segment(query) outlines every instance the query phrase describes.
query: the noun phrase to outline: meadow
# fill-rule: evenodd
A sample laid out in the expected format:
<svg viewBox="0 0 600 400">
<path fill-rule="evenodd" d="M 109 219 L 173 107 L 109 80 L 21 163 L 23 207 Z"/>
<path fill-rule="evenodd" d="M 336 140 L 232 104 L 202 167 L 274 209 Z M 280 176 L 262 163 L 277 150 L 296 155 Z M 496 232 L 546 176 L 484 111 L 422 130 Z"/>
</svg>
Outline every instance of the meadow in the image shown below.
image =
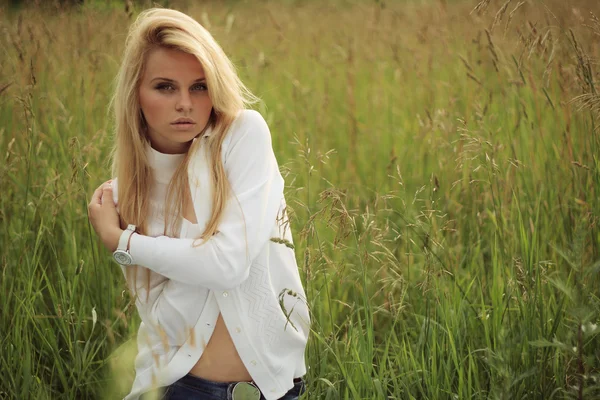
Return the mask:
<svg viewBox="0 0 600 400">
<path fill-rule="evenodd" d="M 560 0 L 252 1 L 164 2 L 158 3 L 188 12 L 209 29 L 236 65 L 243 80 L 262 101 L 256 106 L 270 125 L 275 151 L 284 177 L 297 259 L 312 315 L 312 332 L 307 350 L 307 399 L 600 399 L 600 104 L 598 62 L 600 55 L 600 4 L 594 0 Z M 110 178 L 108 156 L 112 141 L 112 122 L 108 107 L 127 29 L 137 13 L 152 2 L 89 1 L 72 8 L 51 2 L 0 8 L 0 399 L 115 399 L 126 394 L 131 385 L 139 319 L 119 270 L 90 227 L 86 207 L 95 187 Z"/>
</svg>

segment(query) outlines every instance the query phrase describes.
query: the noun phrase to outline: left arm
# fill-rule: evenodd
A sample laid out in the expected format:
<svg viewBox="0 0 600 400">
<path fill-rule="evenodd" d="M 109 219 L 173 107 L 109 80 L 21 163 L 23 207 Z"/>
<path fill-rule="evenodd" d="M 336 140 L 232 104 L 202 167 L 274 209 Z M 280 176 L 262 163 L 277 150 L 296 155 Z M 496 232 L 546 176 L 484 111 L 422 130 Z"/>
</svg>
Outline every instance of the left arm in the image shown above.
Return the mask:
<svg viewBox="0 0 600 400">
<path fill-rule="evenodd" d="M 169 279 L 145 268 L 130 268 L 120 265 L 125 278 L 127 286 L 131 292 L 135 294 L 135 303 L 142 321 L 154 328 L 160 325 L 159 303 L 163 298 L 163 290 Z M 88 207 L 90 219 L 94 228 L 104 243 L 106 247 L 113 251 L 117 248 L 118 241 L 125 225 L 120 219 L 116 205 L 118 201 L 118 185 L 117 178 L 106 182 L 96 190 Z"/>
<path fill-rule="evenodd" d="M 238 129 L 229 133 L 234 135 L 225 158 L 225 168 L 232 190 L 232 196 L 227 201 L 217 233 L 207 240 L 180 238 L 173 238 L 165 236 L 155 237 L 133 234 L 130 241 L 130 252 L 136 264 L 144 266 L 170 279 L 217 289 L 225 289 L 239 286 L 248 276 L 251 263 L 268 240 L 282 203 L 284 184 L 272 147 L 270 132 L 264 119 L 256 112 L 250 112 L 243 116 L 244 122 Z"/>
</svg>

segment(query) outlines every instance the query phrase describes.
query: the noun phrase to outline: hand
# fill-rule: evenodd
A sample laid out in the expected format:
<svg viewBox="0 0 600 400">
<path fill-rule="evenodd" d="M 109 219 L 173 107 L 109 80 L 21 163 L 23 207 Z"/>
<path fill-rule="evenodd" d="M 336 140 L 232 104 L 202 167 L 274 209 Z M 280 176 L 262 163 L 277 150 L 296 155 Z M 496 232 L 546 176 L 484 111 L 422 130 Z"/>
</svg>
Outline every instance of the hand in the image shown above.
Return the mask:
<svg viewBox="0 0 600 400">
<path fill-rule="evenodd" d="M 112 252 L 117 249 L 119 239 L 123 230 L 120 226 L 120 220 L 113 199 L 111 181 L 109 180 L 96 189 L 88 206 L 88 213 L 89 219 L 94 229 L 107 249 Z"/>
</svg>

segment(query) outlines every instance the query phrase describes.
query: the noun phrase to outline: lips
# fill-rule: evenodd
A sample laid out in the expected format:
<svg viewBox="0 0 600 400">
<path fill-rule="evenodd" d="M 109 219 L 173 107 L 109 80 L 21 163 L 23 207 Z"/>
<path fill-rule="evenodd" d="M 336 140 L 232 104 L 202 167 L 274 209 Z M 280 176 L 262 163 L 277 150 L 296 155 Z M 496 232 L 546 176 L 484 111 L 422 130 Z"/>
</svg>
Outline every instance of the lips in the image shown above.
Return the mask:
<svg viewBox="0 0 600 400">
<path fill-rule="evenodd" d="M 187 118 L 181 117 L 183 118 L 179 118 L 171 123 L 172 129 L 179 131 L 191 131 L 195 129 L 195 125 L 196 125 L 195 121 L 189 118 Z"/>
<path fill-rule="evenodd" d="M 172 122 L 171 125 L 194 125 L 195 123 L 195 121 L 189 118 L 178 118 L 178 119 Z"/>
</svg>

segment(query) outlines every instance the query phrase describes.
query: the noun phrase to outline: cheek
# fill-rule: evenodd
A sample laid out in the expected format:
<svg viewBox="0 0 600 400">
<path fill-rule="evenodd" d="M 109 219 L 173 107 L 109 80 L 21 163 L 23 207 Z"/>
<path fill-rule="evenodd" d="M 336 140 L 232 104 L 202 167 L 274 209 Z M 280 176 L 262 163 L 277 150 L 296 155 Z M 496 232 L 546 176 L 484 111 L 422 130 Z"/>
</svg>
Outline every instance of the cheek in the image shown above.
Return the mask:
<svg viewBox="0 0 600 400">
<path fill-rule="evenodd" d="M 209 96 L 207 95 L 202 97 L 197 100 L 196 106 L 202 113 L 203 114 L 210 113 L 212 109 L 213 105 L 211 100 Z"/>
<path fill-rule="evenodd" d="M 140 105 L 145 117 L 148 124 L 152 125 L 157 122 L 160 122 L 161 118 L 168 106 L 167 102 L 164 97 L 158 94 L 154 93 L 150 91 L 140 90 Z"/>
</svg>

